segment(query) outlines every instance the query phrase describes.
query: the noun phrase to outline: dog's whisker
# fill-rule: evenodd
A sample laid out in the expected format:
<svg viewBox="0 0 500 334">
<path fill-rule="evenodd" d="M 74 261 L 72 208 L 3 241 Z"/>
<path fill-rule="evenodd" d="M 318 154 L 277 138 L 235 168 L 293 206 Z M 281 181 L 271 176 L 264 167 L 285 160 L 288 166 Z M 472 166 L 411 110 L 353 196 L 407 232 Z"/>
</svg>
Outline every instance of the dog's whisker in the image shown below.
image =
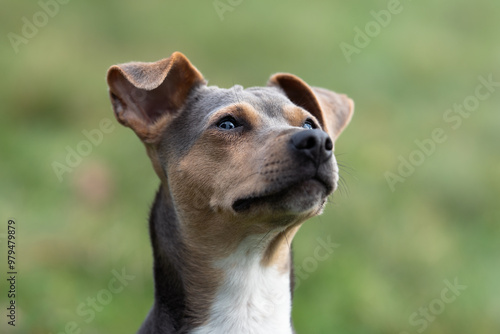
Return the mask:
<svg viewBox="0 0 500 334">
<path fill-rule="evenodd" d="M 349 170 L 347 171 L 355 172 L 356 170 L 348 165 L 341 161 L 337 161 L 337 165 L 344 170 Z"/>
<path fill-rule="evenodd" d="M 344 196 L 349 197 L 350 192 L 346 181 L 344 177 L 341 175 L 339 175 L 339 181 L 338 183 L 339 187 L 339 191 L 341 195 L 346 195 Z"/>
</svg>

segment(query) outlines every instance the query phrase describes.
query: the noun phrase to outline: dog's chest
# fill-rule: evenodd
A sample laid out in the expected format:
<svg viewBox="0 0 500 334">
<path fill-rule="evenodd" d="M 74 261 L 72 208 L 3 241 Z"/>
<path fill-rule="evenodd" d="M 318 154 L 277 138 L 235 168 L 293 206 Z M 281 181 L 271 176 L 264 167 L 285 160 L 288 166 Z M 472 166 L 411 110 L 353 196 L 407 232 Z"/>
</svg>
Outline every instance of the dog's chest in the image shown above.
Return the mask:
<svg viewBox="0 0 500 334">
<path fill-rule="evenodd" d="M 291 301 L 289 272 L 281 272 L 273 267 L 263 267 L 260 263 L 260 256 L 242 245 L 237 252 L 219 263 L 218 267 L 222 268 L 225 273 L 225 279 L 218 291 L 215 299 L 210 308 L 210 316 L 206 324 L 192 331 L 191 334 L 212 334 L 227 333 L 248 334 L 252 333 L 267 334 L 291 334 L 292 330 L 290 317 L 291 313 Z"/>
</svg>

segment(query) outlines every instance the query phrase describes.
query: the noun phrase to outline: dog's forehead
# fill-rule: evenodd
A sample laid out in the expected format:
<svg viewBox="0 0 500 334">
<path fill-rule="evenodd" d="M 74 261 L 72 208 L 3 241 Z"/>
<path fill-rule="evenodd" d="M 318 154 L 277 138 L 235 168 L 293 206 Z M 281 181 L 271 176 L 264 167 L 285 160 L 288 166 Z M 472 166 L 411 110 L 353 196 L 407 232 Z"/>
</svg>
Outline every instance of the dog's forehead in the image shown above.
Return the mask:
<svg viewBox="0 0 500 334">
<path fill-rule="evenodd" d="M 292 102 L 278 89 L 274 87 L 253 87 L 245 89 L 241 85 L 236 85 L 228 89 L 219 88 L 214 86 L 210 87 L 206 87 L 198 92 L 194 97 L 198 101 L 190 111 L 200 115 L 208 115 L 228 105 L 245 102 L 250 105 L 264 116 L 273 118 L 280 117 L 284 106 Z"/>
</svg>

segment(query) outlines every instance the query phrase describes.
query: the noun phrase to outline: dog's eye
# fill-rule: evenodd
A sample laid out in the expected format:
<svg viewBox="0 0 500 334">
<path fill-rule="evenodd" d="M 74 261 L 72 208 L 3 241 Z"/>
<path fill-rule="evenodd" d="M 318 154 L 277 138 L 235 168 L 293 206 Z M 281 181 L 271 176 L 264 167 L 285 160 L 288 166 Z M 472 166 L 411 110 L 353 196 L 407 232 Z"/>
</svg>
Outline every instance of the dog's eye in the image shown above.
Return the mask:
<svg viewBox="0 0 500 334">
<path fill-rule="evenodd" d="M 316 127 L 312 120 L 309 119 L 305 121 L 302 127 L 306 129 L 312 129 L 316 128 Z"/>
<path fill-rule="evenodd" d="M 225 117 L 217 123 L 217 127 L 224 130 L 230 130 L 240 126 L 236 120 L 232 117 Z"/>
</svg>

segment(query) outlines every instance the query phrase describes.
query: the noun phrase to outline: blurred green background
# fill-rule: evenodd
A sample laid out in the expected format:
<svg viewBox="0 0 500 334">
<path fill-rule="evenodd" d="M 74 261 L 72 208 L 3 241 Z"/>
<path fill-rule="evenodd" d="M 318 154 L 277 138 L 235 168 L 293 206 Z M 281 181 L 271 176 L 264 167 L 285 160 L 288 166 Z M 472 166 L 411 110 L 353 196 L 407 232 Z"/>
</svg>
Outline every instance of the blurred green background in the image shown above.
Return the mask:
<svg viewBox="0 0 500 334">
<path fill-rule="evenodd" d="M 238 82 L 246 87 L 264 85 L 272 73 L 282 71 L 297 74 L 308 83 L 348 94 L 357 103 L 354 118 L 335 146 L 346 186 L 334 195 L 324 215 L 305 224 L 294 241 L 296 265 L 303 273 L 295 295 L 293 318 L 298 333 L 440 333 L 500 333 L 500 86 L 480 89 L 489 96 L 480 101 L 473 97 L 481 77 L 500 82 L 500 2 L 487 0 L 403 1 L 384 26 L 374 24 L 374 14 L 392 7 L 387 1 L 222 1 L 226 11 L 218 14 L 212 1 L 70 1 L 55 8 L 27 0 L 2 2 L 0 52 L 0 145 L 1 273 L 5 277 L 7 218 L 14 217 L 17 223 L 18 323 L 14 331 L 6 323 L 6 279 L 0 279 L 1 333 L 134 333 L 152 305 L 151 253 L 147 229 L 147 216 L 158 182 L 143 147 L 132 131 L 121 126 L 113 119 L 104 76 L 109 65 L 135 60 L 154 61 L 168 56 L 174 51 L 182 51 L 212 84 L 227 88 Z M 79 164 L 59 180 L 52 167 L 54 161 L 65 163 L 67 148 L 74 149 L 86 138 L 81 131 L 97 129 L 104 118 L 115 125 Z M 386 179 L 387 172 L 397 174 L 401 159 L 420 159 L 414 171 L 391 189 Z M 135 277 L 117 294 L 104 293 L 115 271 L 123 271 Z M 421 153 L 415 141 L 426 141 L 440 127 L 447 137 L 429 154 Z M 339 244 L 327 259 L 316 259 L 314 250 L 321 244 L 317 237 Z M 453 302 L 445 303 L 447 282 L 467 286 Z M 100 297 L 95 314 L 80 315 L 89 299 Z M 467 117 L 446 111 L 465 102 L 472 111 Z M 346 43 L 359 49 L 347 59 L 340 47 Z M 370 29 L 368 39 L 357 36 L 357 29 Z M 455 117 L 452 123 L 444 116 Z"/>
</svg>

